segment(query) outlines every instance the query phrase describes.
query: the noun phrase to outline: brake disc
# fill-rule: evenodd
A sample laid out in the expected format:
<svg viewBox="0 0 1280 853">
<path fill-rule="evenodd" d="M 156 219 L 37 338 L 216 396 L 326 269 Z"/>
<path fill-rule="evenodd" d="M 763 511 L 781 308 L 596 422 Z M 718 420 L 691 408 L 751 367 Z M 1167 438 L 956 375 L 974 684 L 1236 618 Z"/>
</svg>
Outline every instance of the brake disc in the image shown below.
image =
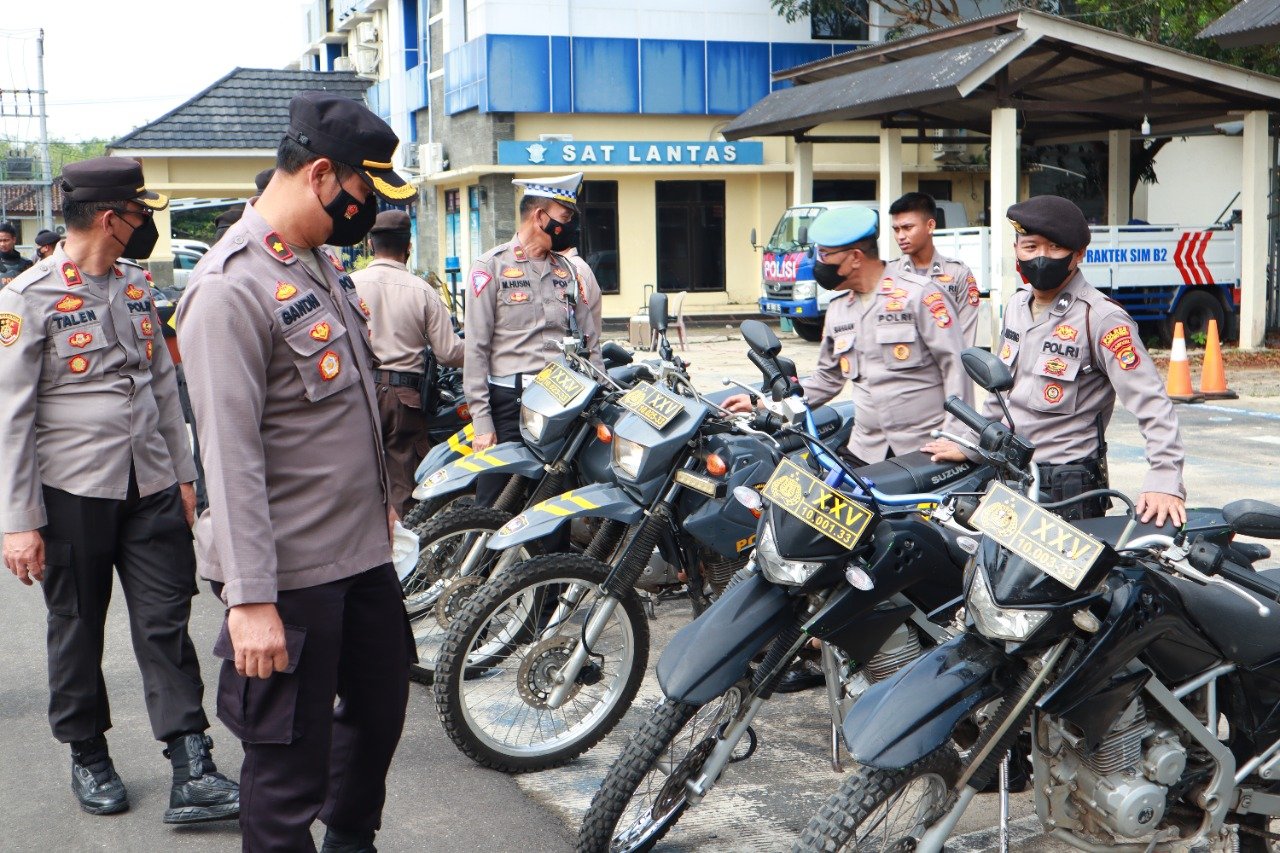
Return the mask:
<svg viewBox="0 0 1280 853">
<path fill-rule="evenodd" d="M 435 605 L 435 616 L 438 623 L 446 631 L 468 599 L 485 583 L 485 578 L 478 576 L 467 576 L 450 579 L 440 593 Z"/>
<path fill-rule="evenodd" d="M 685 785 L 698 774 L 719 741 L 717 735 L 713 733 L 694 746 L 676 766 L 656 795 L 651 810 L 651 815 L 655 820 L 666 814 L 686 796 Z"/>
<path fill-rule="evenodd" d="M 559 635 L 542 640 L 530 647 L 519 667 L 516 681 L 519 694 L 526 704 L 540 710 L 551 710 L 547 702 L 556 685 L 555 677 L 570 659 L 577 640 L 569 636 Z M 583 686 L 581 680 L 575 680 L 566 699 L 571 700 Z"/>
</svg>

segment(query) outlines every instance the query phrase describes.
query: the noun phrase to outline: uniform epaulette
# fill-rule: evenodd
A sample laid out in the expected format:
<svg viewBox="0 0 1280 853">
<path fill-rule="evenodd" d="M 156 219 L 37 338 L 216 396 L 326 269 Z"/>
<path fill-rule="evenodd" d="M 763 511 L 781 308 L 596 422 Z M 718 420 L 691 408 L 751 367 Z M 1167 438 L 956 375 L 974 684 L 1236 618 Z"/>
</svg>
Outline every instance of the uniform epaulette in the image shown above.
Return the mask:
<svg viewBox="0 0 1280 853">
<path fill-rule="evenodd" d="M 12 279 L 5 289 L 20 293 L 30 286 L 42 280 L 55 272 L 55 265 L 48 260 L 44 260 L 32 266 Z"/>
<path fill-rule="evenodd" d="M 139 269 L 143 269 L 142 265 L 137 261 L 125 258 L 118 258 L 117 263 L 127 266 L 131 266 Z"/>
</svg>

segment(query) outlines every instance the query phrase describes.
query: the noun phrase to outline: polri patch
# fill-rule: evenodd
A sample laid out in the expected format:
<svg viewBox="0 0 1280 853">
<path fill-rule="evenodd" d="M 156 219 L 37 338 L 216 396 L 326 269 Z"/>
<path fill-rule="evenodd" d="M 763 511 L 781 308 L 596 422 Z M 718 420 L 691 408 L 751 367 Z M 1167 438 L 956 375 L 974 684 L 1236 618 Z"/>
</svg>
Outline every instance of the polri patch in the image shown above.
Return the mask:
<svg viewBox="0 0 1280 853">
<path fill-rule="evenodd" d="M 18 315 L 11 313 L 0 313 L 0 345 L 6 346 L 10 346 L 19 339 L 22 326 L 22 318 Z"/>
</svg>

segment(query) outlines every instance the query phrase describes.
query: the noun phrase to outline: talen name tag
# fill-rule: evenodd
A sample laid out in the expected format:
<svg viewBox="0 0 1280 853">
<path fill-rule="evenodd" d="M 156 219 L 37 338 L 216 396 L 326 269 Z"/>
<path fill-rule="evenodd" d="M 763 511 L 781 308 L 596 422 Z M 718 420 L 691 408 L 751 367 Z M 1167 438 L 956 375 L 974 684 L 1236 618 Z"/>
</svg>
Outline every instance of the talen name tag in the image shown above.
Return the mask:
<svg viewBox="0 0 1280 853">
<path fill-rule="evenodd" d="M 622 397 L 619 402 L 622 407 L 632 412 L 660 431 L 675 419 L 684 410 L 683 403 L 649 383 L 640 383 Z"/>
<path fill-rule="evenodd" d="M 828 486 L 790 459 L 784 459 L 774 471 L 762 492 L 762 496 L 784 511 L 851 551 L 863 537 L 874 513 L 850 497 Z"/>
<path fill-rule="evenodd" d="M 1000 483 L 992 482 L 971 521 L 972 526 L 1015 554 L 1029 561 L 1046 574 L 1073 590 L 1077 589 L 1102 552 L 1104 546 L 1066 521 Z"/>
</svg>

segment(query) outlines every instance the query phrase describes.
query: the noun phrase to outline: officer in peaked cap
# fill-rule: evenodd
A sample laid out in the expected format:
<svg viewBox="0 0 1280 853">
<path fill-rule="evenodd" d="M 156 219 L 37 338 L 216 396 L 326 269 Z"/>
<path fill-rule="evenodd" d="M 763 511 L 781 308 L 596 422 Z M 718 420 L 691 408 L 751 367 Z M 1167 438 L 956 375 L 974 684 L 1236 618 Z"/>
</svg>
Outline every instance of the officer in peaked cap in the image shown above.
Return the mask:
<svg viewBox="0 0 1280 853">
<path fill-rule="evenodd" d="M 360 244 L 375 223 L 379 199 L 399 206 L 410 202 L 415 192 L 391 167 L 398 140 L 388 125 L 356 101 L 324 92 L 306 92 L 291 100 L 289 126 L 277 150 L 276 172 L 263 192 L 201 261 L 178 308 L 178 332 L 208 479 L 210 505 L 195 525 L 200 568 L 228 609 L 218 653 L 222 656 L 218 716 L 244 743 L 242 781 L 254 791 L 240 815 L 245 850 L 312 850 L 311 825 L 318 816 L 327 826 L 324 851 L 371 851 L 386 797 L 386 774 L 403 727 L 413 644 L 390 554 L 394 519 L 374 383 L 368 307 L 326 246 Z"/>
<path fill-rule="evenodd" d="M 101 668 L 105 623 L 115 570 L 125 597 L 153 735 L 165 744 L 174 770 L 166 823 L 187 823 L 237 815 L 239 788 L 218 772 L 211 758 L 201 676 L 188 625 L 196 568 L 190 533 L 195 506 L 193 457 L 180 408 L 175 375 L 145 272 L 133 260 L 148 258 L 159 236 L 152 215 L 167 205 L 166 197 L 146 189 L 140 164 L 125 158 L 102 157 L 66 166 L 62 179 L 67 238 L 46 258 L 0 293 L 0 509 L 6 566 L 25 584 L 40 580 L 48 612 L 50 720 L 54 736 L 72 747 L 72 790 L 84 811 L 100 816 L 128 809 L 128 795 L 109 754 L 105 734 L 112 724 Z"/>
<path fill-rule="evenodd" d="M 463 365 L 463 343 L 454 330 L 449 312 L 439 294 L 421 278 L 407 269 L 412 237 L 410 216 L 401 209 L 379 212 L 370 236 L 375 259 L 364 269 L 351 274 L 358 293 L 370 310 L 370 338 L 375 360 L 374 375 L 394 508 L 401 513 L 414 487 L 416 469 L 431 445 L 426 425 L 432 413 L 423 410 L 423 389 L 431 377 L 424 375 L 427 347 L 444 366 L 457 367 Z"/>
<path fill-rule="evenodd" d="M 1006 213 L 1015 231 L 1015 255 L 1023 284 L 1005 306 L 1003 330 L 994 345 L 1015 379 L 1006 401 L 1019 433 L 1036 446 L 1035 460 L 1041 467 L 1042 498 L 1056 502 L 1108 485 L 1105 433 L 1116 398 L 1136 417 L 1145 440 L 1148 470 L 1137 505 L 1143 521 L 1172 519 L 1175 525 L 1185 523 L 1185 489 L 1182 478 L 1184 453 L 1176 413 L 1134 321 L 1121 306 L 1090 285 L 1079 268 L 1092 235 L 1082 211 L 1070 200 L 1047 194 L 1012 205 Z M 1106 502 L 1093 499 L 1069 507 L 1063 512 L 1069 519 L 1105 515 Z M 933 446 L 937 460 L 964 458 L 959 446 L 941 440 Z M 1002 413 L 990 397 L 984 414 L 998 420 Z"/>
<path fill-rule="evenodd" d="M 521 388 L 559 352 L 559 343 L 570 334 L 585 341 L 592 359 L 599 363 L 599 330 L 592 315 L 592 294 L 563 253 L 578 243 L 577 195 L 582 173 L 556 178 L 517 179 L 512 182 L 525 190 L 520 203 L 520 223 L 514 238 L 488 251 L 475 260 L 467 277 L 464 388 L 474 425 L 473 448 L 481 451 L 499 442 L 518 441 Z M 497 499 L 505 477 L 483 475 L 477 482 L 477 503 L 490 506 Z"/>
</svg>

